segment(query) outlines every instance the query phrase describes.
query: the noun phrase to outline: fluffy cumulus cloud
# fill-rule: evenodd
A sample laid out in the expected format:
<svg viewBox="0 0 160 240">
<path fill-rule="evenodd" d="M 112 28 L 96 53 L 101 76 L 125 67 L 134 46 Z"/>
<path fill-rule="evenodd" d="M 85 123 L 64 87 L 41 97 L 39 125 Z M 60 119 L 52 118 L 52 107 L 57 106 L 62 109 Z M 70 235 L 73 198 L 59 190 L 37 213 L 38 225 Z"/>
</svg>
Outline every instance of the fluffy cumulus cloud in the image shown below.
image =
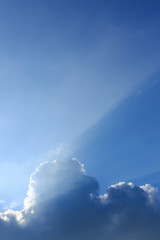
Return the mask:
<svg viewBox="0 0 160 240">
<path fill-rule="evenodd" d="M 87 175 L 82 164 L 75 160 L 71 160 L 66 162 L 58 161 L 48 162 L 41 164 L 31 176 L 30 181 L 29 188 L 26 199 L 24 201 L 24 208 L 20 211 L 9 210 L 0 214 L 0 231 L 1 239 L 10 240 L 40 239 L 51 240 L 83 240 L 129 240 L 158 240 L 160 237 L 160 205 L 157 190 L 150 185 L 136 186 L 132 183 L 121 182 L 115 185 L 110 186 L 103 195 L 99 195 L 99 187 L 96 179 Z"/>
</svg>

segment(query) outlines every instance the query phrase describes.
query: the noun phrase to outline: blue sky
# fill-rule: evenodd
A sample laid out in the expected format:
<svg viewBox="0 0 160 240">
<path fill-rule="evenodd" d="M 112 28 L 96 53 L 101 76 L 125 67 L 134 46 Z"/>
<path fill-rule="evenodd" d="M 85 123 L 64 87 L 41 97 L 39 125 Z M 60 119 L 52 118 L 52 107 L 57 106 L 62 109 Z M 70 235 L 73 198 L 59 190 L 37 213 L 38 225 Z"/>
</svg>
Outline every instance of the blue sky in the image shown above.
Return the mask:
<svg viewBox="0 0 160 240">
<path fill-rule="evenodd" d="M 72 157 L 77 157 L 85 166 L 90 175 L 96 176 L 103 188 L 122 180 L 134 179 L 159 170 L 159 91 L 160 33 L 159 26 L 160 18 L 159 14 L 160 6 L 159 1 L 95 1 L 91 0 L 83 1 L 41 1 L 35 1 L 1 0 L 0 5 L 0 110 L 0 189 L 2 202 L 5 201 L 17 206 L 22 203 L 27 190 L 30 175 L 41 162 L 53 159 L 57 157 L 65 160 Z"/>
<path fill-rule="evenodd" d="M 75 142 L 75 148 L 77 147 L 76 153 L 77 158 L 82 159 L 86 167 L 90 174 L 94 172 L 94 175 L 100 180 L 102 189 L 103 190 L 111 184 L 114 184 L 120 181 L 128 181 L 132 180 L 138 184 L 144 184 L 143 176 L 156 173 L 156 179 L 150 179 L 151 176 L 145 177 L 145 183 L 149 183 L 156 184 L 160 181 L 157 173 L 160 169 L 159 157 L 160 153 L 159 143 L 160 141 L 160 126 L 159 128 L 160 117 L 159 106 L 160 108 L 159 99 L 160 83 L 157 81 L 160 75 L 157 74 L 152 76 L 150 81 L 116 107 L 111 113 L 107 115 L 91 128 Z"/>
</svg>

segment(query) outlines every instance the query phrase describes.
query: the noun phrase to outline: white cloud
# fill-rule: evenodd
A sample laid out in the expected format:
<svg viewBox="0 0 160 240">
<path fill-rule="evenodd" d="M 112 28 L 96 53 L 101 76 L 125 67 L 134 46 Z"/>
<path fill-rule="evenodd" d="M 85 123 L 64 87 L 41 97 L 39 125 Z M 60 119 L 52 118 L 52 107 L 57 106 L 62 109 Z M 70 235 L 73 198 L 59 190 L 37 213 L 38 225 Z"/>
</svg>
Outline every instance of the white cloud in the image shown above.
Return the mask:
<svg viewBox="0 0 160 240">
<path fill-rule="evenodd" d="M 79 240 L 86 240 L 90 239 L 97 240 L 104 240 L 108 239 L 113 240 L 144 240 L 158 240 L 160 235 L 159 225 L 160 223 L 160 205 L 157 190 L 148 184 L 139 187 L 131 183 L 120 182 L 109 187 L 103 196 L 98 193 L 99 187 L 96 179 L 87 175 L 82 164 L 81 165 L 76 159 L 64 162 L 58 160 L 41 164 L 31 176 L 29 187 L 28 194 L 24 202 L 24 209 L 18 211 L 8 210 L 0 214 L 0 230 L 1 238 L 7 240 L 43 239 L 70 240 L 74 239 Z"/>
</svg>

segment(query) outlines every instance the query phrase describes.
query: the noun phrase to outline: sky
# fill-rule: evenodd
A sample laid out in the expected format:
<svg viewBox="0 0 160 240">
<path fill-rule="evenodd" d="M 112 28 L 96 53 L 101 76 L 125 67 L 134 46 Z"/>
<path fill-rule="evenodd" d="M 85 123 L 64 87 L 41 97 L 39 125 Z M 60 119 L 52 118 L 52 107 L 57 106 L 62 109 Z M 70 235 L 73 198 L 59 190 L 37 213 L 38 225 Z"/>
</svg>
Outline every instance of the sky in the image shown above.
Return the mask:
<svg viewBox="0 0 160 240">
<path fill-rule="evenodd" d="M 52 189 L 57 193 L 50 197 L 51 201 L 65 193 L 64 199 L 71 200 L 73 194 L 73 198 L 77 203 L 94 208 L 93 215 L 102 218 L 102 225 L 107 225 L 108 221 L 102 213 L 108 211 L 106 189 L 110 192 L 110 186 L 121 194 L 127 194 L 131 200 L 131 211 L 135 209 L 133 194 L 140 199 L 139 206 L 153 197 L 157 209 L 158 207 L 156 191 L 153 187 L 160 187 L 159 141 L 160 131 L 159 123 L 160 117 L 160 74 L 159 70 L 160 60 L 160 14 L 160 4 L 158 0 L 84 0 L 79 1 L 67 0 L 22 0 L 0 0 L 0 6 L 0 149 L 0 208 L 2 213 L 8 209 L 12 212 L 2 214 L 2 220 L 8 219 L 15 224 L 15 236 L 23 240 L 19 227 L 19 223 L 30 229 L 28 233 L 30 237 L 37 233 L 31 230 L 30 209 L 37 204 L 38 216 L 35 213 L 34 226 L 42 223 L 35 223 L 40 216 L 45 215 L 44 222 L 50 221 L 51 226 L 55 219 L 52 213 L 47 221 L 49 203 L 44 201 L 45 210 L 42 215 L 39 197 L 34 204 L 32 200 L 30 206 L 24 206 L 24 199 L 27 198 L 28 184 L 31 185 L 33 172 L 40 164 L 48 161 L 53 164 L 53 160 L 57 159 L 62 165 L 62 175 L 64 166 L 60 161 L 65 161 L 73 176 L 67 175 L 59 181 L 59 176 L 53 174 L 54 182 L 65 182 L 77 184 L 77 179 L 72 170 L 71 158 L 74 158 L 79 167 L 83 163 L 88 177 L 81 183 L 84 188 L 84 194 L 89 191 L 98 202 L 98 209 L 95 209 L 95 201 L 91 203 L 87 198 L 85 204 L 74 198 L 74 194 L 81 194 L 83 190 L 77 187 L 77 192 L 73 193 L 70 187 L 64 187 L 61 194 L 50 183 L 51 179 L 45 175 L 46 169 L 42 171 L 45 177 L 43 178 L 47 196 Z M 159 222 L 159 211 L 157 216 L 147 205 L 147 210 L 143 209 L 143 213 L 150 212 L 154 220 L 151 224 Z M 120 231 L 122 226 L 118 225 L 115 232 L 122 233 L 122 240 L 131 235 Z M 86 187 L 89 180 L 94 186 L 94 193 Z M 103 238 L 111 235 L 113 240 L 117 238 L 107 231 Z M 110 211 L 111 218 L 117 214 L 118 218 L 120 213 Z M 115 194 L 109 201 L 114 202 L 119 195 Z M 124 225 L 129 213 L 124 212 Z M 6 231 L 6 225 L 2 221 L 2 231 Z M 105 202 L 104 209 L 100 209 L 101 202 Z M 60 220 L 58 228 L 65 224 Z M 48 239 L 52 238 L 53 233 L 49 232 Z M 115 209 L 121 209 L 119 205 L 114 205 Z M 98 234 L 102 226 L 97 226 Z M 137 226 L 130 231 L 138 231 Z M 153 193 L 152 197 L 148 196 L 149 192 Z M 88 213 L 88 221 L 92 221 Z M 62 205 L 67 207 L 62 199 Z M 33 190 L 34 194 L 40 190 Z M 60 206 L 54 202 L 59 210 Z M 117 185 L 120 181 L 125 183 Z M 38 177 L 38 183 L 42 180 Z M 80 223 L 83 216 L 79 218 Z M 71 235 L 70 229 L 68 239 Z M 42 235 L 46 233 L 46 228 Z M 60 236 L 60 240 L 65 236 Z M 80 179 L 84 177 L 80 175 Z"/>
<path fill-rule="evenodd" d="M 129 97 L 118 106 L 108 115 L 108 114 L 104 117 L 96 124 L 91 128 L 74 143 L 75 147 L 75 155 L 78 159 L 82 159 L 89 174 L 92 174 L 100 180 L 102 190 L 105 190 L 107 185 L 115 184 L 120 181 L 127 181 L 134 180 L 138 184 L 151 183 L 156 184 L 160 183 L 160 173 L 158 177 L 156 172 L 160 171 L 160 165 L 159 160 L 160 150 L 159 146 L 160 138 L 160 129 L 159 125 L 160 119 L 160 111 L 159 113 L 160 105 L 159 97 L 160 87 L 160 82 L 156 82 L 160 77 L 159 73 L 154 76 L 152 76 L 150 81 Z M 148 182 L 139 181 L 142 177 L 156 173 L 157 179 L 145 179 Z M 92 162 L 92 166 L 90 166 L 90 162 Z M 100 163 L 103 167 L 99 167 Z"/>
</svg>

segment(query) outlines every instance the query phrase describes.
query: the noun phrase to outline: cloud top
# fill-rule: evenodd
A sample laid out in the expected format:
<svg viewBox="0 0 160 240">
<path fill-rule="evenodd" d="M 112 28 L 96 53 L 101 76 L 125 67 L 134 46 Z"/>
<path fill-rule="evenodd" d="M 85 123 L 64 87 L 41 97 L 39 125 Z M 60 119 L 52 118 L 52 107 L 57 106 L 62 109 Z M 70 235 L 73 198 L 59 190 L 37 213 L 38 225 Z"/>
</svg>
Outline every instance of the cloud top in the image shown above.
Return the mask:
<svg viewBox="0 0 160 240">
<path fill-rule="evenodd" d="M 160 226 L 160 203 L 158 197 L 157 189 L 148 184 L 139 187 L 131 183 L 121 182 L 110 186 L 103 195 L 99 195 L 99 186 L 96 179 L 87 175 L 82 164 L 75 160 L 71 160 L 66 162 L 55 160 L 55 161 L 42 163 L 31 176 L 27 196 L 24 202 L 24 208 L 20 211 L 7 210 L 6 212 L 0 214 L 0 230 L 1 238 L 6 240 L 42 239 L 48 240 L 52 239 L 61 240 L 86 240 L 90 239 L 97 240 L 104 240 L 108 239 L 113 240 L 142 240 L 159 239 L 160 235 L 159 224 Z"/>
</svg>

